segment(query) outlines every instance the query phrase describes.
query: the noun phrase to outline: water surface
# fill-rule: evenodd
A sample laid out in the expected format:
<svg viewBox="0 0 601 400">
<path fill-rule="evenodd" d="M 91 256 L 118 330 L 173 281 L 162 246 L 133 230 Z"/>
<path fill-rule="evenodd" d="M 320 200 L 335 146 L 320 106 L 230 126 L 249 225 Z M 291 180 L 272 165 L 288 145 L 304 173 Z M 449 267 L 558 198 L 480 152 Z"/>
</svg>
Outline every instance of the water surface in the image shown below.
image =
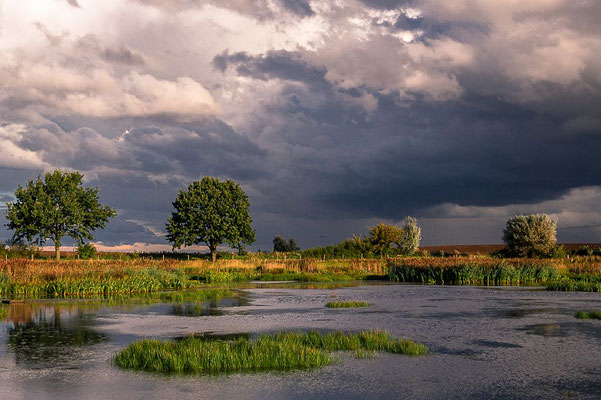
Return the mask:
<svg viewBox="0 0 601 400">
<path fill-rule="evenodd" d="M 236 288 L 215 289 L 102 299 L 72 300 L 34 300 L 11 305 L 8 320 L 0 324 L 0 399 L 104 399 L 108 398 L 151 399 L 177 398 L 212 399 L 365 399 L 528 398 L 599 398 L 601 394 L 601 321 L 574 319 L 576 310 L 601 310 L 601 295 L 593 293 L 562 293 L 534 289 L 376 284 L 326 285 L 249 284 Z M 418 357 L 384 354 L 366 360 L 342 354 L 341 361 L 325 368 L 307 371 L 187 377 L 173 377 L 119 370 L 110 363 L 111 356 L 131 342 L 143 338 L 171 339 L 197 333 L 254 335 L 282 330 L 357 330 L 384 329 L 399 337 L 409 338 L 428 345 L 433 351 L 432 355 Z M 358 309 L 330 309 L 323 306 L 331 300 L 357 300 L 371 303 L 371 307 Z"/>
</svg>

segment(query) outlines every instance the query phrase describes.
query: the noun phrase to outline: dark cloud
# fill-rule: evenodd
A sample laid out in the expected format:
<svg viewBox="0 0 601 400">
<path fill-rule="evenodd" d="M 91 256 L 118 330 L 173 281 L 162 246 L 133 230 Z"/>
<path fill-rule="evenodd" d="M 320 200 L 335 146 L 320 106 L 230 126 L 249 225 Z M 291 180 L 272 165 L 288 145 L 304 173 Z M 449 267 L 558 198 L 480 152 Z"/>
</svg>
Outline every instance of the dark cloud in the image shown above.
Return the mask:
<svg viewBox="0 0 601 400">
<path fill-rule="evenodd" d="M 144 58 L 140 55 L 131 51 L 131 50 L 124 46 L 116 48 L 106 48 L 103 55 L 105 60 L 111 62 L 115 62 L 122 63 L 128 65 L 144 65 Z"/>
<path fill-rule="evenodd" d="M 300 16 L 308 17 L 309 16 L 313 16 L 314 12 L 311 7 L 307 0 L 281 0 L 282 5 L 288 10 Z"/>
<path fill-rule="evenodd" d="M 216 56 L 213 60 L 213 66 L 224 73 L 228 68 L 235 68 L 236 72 L 240 75 L 262 80 L 268 80 L 274 78 L 296 81 L 307 82 L 325 82 L 324 77 L 328 70 L 324 67 L 314 65 L 304 59 L 300 53 L 281 50 L 282 51 L 269 51 L 265 55 L 255 56 L 251 56 L 246 53 L 242 52 L 235 53 L 230 55 L 228 50 Z"/>
</svg>

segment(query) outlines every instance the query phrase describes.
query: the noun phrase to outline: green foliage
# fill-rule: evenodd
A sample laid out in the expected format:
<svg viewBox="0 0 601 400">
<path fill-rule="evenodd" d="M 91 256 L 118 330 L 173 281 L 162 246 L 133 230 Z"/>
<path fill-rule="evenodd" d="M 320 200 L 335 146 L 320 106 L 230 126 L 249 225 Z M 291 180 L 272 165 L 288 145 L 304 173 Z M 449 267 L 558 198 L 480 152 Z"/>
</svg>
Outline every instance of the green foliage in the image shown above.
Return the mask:
<svg viewBox="0 0 601 400">
<path fill-rule="evenodd" d="M 583 319 L 597 319 L 601 320 L 601 311 L 594 311 L 590 312 L 582 311 L 578 311 L 575 315 L 576 318 Z"/>
<path fill-rule="evenodd" d="M 402 240 L 404 234 L 403 229 L 397 226 L 381 223 L 377 225 L 369 228 L 369 230 L 374 251 L 382 255 L 389 254 L 391 244 L 398 243 Z"/>
<path fill-rule="evenodd" d="M 55 170 L 44 175 L 44 180 L 40 177 L 34 180 L 29 180 L 25 187 L 19 186 L 15 192 L 16 202 L 7 203 L 8 208 L 6 217 L 9 222 L 7 226 L 10 230 L 14 230 L 13 237 L 14 242 L 24 239 L 42 246 L 47 240 L 51 240 L 55 243 L 56 259 L 60 258 L 60 246 L 63 236 L 69 236 L 81 243 L 85 239 L 93 239 L 92 231 L 104 227 L 110 217 L 114 217 L 116 213 L 112 208 L 101 205 L 98 201 L 98 189 L 81 187 L 83 176 L 77 172 L 66 172 Z"/>
<path fill-rule="evenodd" d="M 400 282 L 430 284 L 475 285 L 522 285 L 546 283 L 556 281 L 560 276 L 558 270 L 550 265 L 534 265 L 526 264 L 518 266 L 513 266 L 503 262 L 493 265 L 466 264 L 454 267 L 426 267 L 401 264 L 393 266 L 389 269 L 389 279 L 394 282 Z"/>
<path fill-rule="evenodd" d="M 168 221 L 166 227 L 168 240 L 172 243 L 174 248 L 204 243 L 209 247 L 213 261 L 215 261 L 217 246 L 226 243 L 235 248 L 239 248 L 242 243 L 251 244 L 255 242 L 255 233 L 251 226 L 252 220 L 249 211 L 250 204 L 247 196 L 239 185 L 231 180 L 221 181 L 217 178 L 211 177 L 205 177 L 200 181 L 195 181 L 189 186 L 187 191 L 180 191 L 173 205 L 175 209 Z"/>
<path fill-rule="evenodd" d="M 551 251 L 550 256 L 552 258 L 562 259 L 567 257 L 567 253 L 565 249 L 562 245 L 555 245 Z"/>
<path fill-rule="evenodd" d="M 528 216 L 520 215 L 514 216 L 508 220 L 503 233 L 503 241 L 506 244 L 511 255 L 519 257 L 544 257 L 549 256 L 553 248 L 556 244 L 556 228 L 557 222 L 551 219 L 545 214 L 533 214 Z"/>
<path fill-rule="evenodd" d="M 566 275 L 555 281 L 548 284 L 546 289 L 557 291 L 568 291 L 591 292 L 601 292 L 601 274 L 581 273 L 583 274 L 574 273 Z"/>
<path fill-rule="evenodd" d="M 296 242 L 295 239 L 291 238 L 287 241 L 279 235 L 275 235 L 273 241 L 273 252 L 293 252 L 298 251 L 301 249 Z"/>
<path fill-rule="evenodd" d="M 331 308 L 355 308 L 366 307 L 370 306 L 370 303 L 361 301 L 332 301 L 327 303 L 326 302 L 326 307 Z"/>
<path fill-rule="evenodd" d="M 88 242 L 89 243 L 81 243 L 78 245 L 77 252 L 79 258 L 84 259 L 90 259 L 96 256 L 97 252 L 96 248 L 92 243 Z"/>
<path fill-rule="evenodd" d="M 177 341 L 142 340 L 131 344 L 114 357 L 113 362 L 119 367 L 128 369 L 173 374 L 217 374 L 221 373 L 303 369 L 321 367 L 331 364 L 334 360 L 329 351 L 385 351 L 398 354 L 415 355 L 427 354 L 428 350 L 425 346 L 407 340 L 391 338 L 387 333 L 380 331 L 370 331 L 354 334 L 346 334 L 342 332 L 332 332 L 325 335 L 317 332 L 300 333 L 288 332 L 271 335 L 262 335 L 254 340 L 243 337 L 238 337 L 232 340 L 220 339 L 213 339 L 209 337 L 190 337 Z"/>
<path fill-rule="evenodd" d="M 420 243 L 421 239 L 421 229 L 418 225 L 416 219 L 408 216 L 404 220 L 403 224 L 402 231 L 399 242 L 397 243 L 399 250 L 401 254 L 410 255 L 416 252 L 419 248 Z"/>
</svg>

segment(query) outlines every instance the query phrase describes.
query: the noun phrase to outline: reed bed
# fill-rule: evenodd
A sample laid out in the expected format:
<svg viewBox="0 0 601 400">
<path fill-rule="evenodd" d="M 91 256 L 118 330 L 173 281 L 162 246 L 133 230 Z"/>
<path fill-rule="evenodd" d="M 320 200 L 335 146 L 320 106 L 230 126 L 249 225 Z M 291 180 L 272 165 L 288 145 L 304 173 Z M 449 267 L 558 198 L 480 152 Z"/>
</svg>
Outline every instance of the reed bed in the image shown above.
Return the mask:
<svg viewBox="0 0 601 400">
<path fill-rule="evenodd" d="M 391 281 L 398 282 L 429 284 L 474 285 L 523 285 L 542 284 L 558 280 L 560 276 L 559 270 L 550 263 L 529 261 L 522 263 L 518 261 L 494 260 L 475 263 L 468 263 L 452 260 L 446 265 L 428 264 L 427 258 L 417 265 L 412 263 L 391 264 L 388 276 Z"/>
<path fill-rule="evenodd" d="M 596 319 L 601 320 L 601 311 L 593 311 L 589 312 L 583 311 L 578 311 L 575 315 L 576 318 L 583 319 Z"/>
<path fill-rule="evenodd" d="M 355 308 L 366 307 L 370 306 L 370 303 L 362 301 L 331 301 L 327 303 L 326 302 L 326 307 L 331 308 Z"/>
<path fill-rule="evenodd" d="M 0 321 L 3 321 L 7 319 L 9 314 L 9 306 L 4 304 L 0 304 Z"/>
<path fill-rule="evenodd" d="M 381 331 L 370 331 L 350 334 L 335 332 L 324 334 L 317 332 L 300 333 L 296 332 L 285 332 L 272 335 L 261 335 L 254 340 L 244 337 L 238 337 L 231 340 L 205 338 L 201 336 L 190 337 L 177 341 L 142 340 L 131 344 L 112 358 L 115 365 L 125 369 L 172 374 L 218 374 L 222 373 L 304 369 L 321 367 L 331 364 L 334 360 L 331 351 L 384 351 L 397 354 L 418 355 L 429 353 L 427 347 L 408 340 L 392 338 L 388 333 Z"/>
</svg>

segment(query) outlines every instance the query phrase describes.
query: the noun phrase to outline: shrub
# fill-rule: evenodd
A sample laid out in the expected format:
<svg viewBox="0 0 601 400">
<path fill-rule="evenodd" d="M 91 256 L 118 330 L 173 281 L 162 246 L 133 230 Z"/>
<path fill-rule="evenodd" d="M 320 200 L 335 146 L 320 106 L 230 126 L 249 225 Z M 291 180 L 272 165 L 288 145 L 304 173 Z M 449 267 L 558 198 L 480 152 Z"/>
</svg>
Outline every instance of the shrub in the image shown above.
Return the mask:
<svg viewBox="0 0 601 400">
<path fill-rule="evenodd" d="M 507 221 L 503 234 L 503 241 L 508 247 L 509 252 L 514 256 L 523 257 L 532 257 L 549 256 L 557 242 L 556 237 L 556 228 L 557 222 L 545 214 L 533 214 L 528 216 L 520 215 L 514 216 Z"/>
<path fill-rule="evenodd" d="M 94 257 L 97 253 L 97 249 L 95 247 L 92 243 L 88 242 L 89 243 L 81 243 L 78 245 L 77 252 L 78 256 L 82 259 L 90 259 Z"/>
</svg>

